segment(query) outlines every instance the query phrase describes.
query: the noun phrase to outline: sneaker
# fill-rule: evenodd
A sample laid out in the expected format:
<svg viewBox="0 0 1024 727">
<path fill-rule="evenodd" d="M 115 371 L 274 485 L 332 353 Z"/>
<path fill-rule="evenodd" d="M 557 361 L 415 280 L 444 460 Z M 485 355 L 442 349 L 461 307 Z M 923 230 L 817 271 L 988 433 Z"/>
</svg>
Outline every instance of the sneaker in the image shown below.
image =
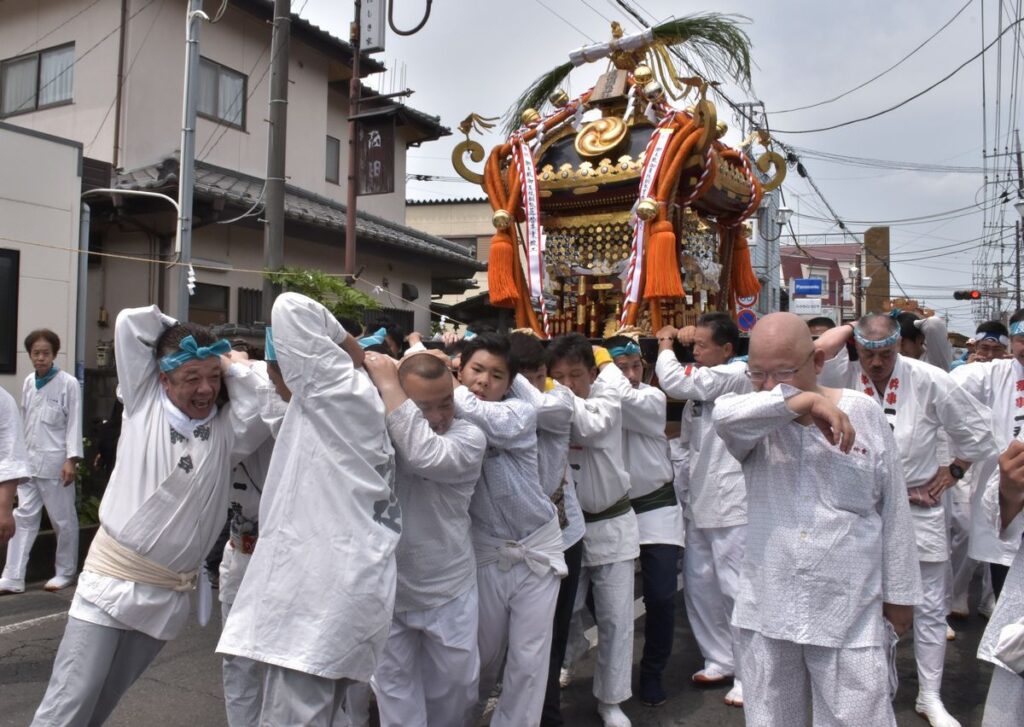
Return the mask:
<svg viewBox="0 0 1024 727">
<path fill-rule="evenodd" d="M 573 679 L 574 673 L 574 667 L 564 667 L 560 669 L 559 678 L 559 684 L 561 688 L 567 688 Z"/>
<path fill-rule="evenodd" d="M 664 705 L 667 699 L 660 677 L 641 677 L 638 692 L 638 698 L 641 703 L 648 707 L 658 707 Z"/>
<path fill-rule="evenodd" d="M 25 581 L 5 578 L 0 578 L 0 595 L 19 594 L 24 593 L 25 589 Z"/>
<path fill-rule="evenodd" d="M 743 691 L 742 686 L 739 680 L 735 680 L 733 686 L 726 695 L 724 699 L 724 703 L 729 706 L 736 707 L 743 707 Z"/>
<path fill-rule="evenodd" d="M 957 635 L 955 631 L 951 627 L 947 625 L 946 634 L 946 641 L 954 641 Z"/>
<path fill-rule="evenodd" d="M 961 727 L 960 722 L 950 715 L 943 705 L 938 694 L 930 693 L 919 693 L 915 705 L 915 711 L 927 720 L 932 727 Z"/>
<path fill-rule="evenodd" d="M 719 685 L 724 683 L 733 677 L 733 673 L 725 671 L 714 665 L 710 665 L 692 675 L 691 679 L 695 683 L 702 686 L 712 686 Z"/>
<path fill-rule="evenodd" d="M 631 722 L 622 710 L 618 704 L 607 704 L 599 701 L 597 711 L 602 720 L 604 727 L 631 727 Z"/>
<path fill-rule="evenodd" d="M 50 592 L 56 592 L 68 587 L 75 582 L 75 577 L 68 577 L 56 576 L 45 583 L 44 590 Z"/>
</svg>

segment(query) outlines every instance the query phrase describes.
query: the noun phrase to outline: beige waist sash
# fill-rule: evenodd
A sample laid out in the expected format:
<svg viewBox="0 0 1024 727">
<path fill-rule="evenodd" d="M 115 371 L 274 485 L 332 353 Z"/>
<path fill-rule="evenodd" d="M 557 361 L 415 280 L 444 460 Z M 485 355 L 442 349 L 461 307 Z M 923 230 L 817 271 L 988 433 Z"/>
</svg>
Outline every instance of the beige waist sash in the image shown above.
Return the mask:
<svg viewBox="0 0 1024 727">
<path fill-rule="evenodd" d="M 181 592 L 191 591 L 196 588 L 198 569 L 183 573 L 178 573 L 144 557 L 119 543 L 101 526 L 94 537 L 84 565 L 83 570 L 106 576 Z"/>
</svg>

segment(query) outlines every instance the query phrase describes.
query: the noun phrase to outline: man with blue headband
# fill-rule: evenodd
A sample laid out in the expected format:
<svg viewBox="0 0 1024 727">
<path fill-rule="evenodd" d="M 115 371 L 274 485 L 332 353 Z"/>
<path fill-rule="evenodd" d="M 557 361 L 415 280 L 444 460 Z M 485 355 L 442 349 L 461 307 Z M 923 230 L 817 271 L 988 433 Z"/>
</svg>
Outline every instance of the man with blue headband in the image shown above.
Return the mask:
<svg viewBox="0 0 1024 727">
<path fill-rule="evenodd" d="M 646 611 L 643 654 L 640 662 L 639 699 L 648 706 L 659 706 L 667 700 L 662 681 L 662 675 L 671 655 L 674 630 L 675 593 L 677 589 L 679 556 L 683 545 L 683 513 L 675 494 L 673 469 L 666 432 L 667 398 L 663 391 L 643 381 L 644 365 L 640 347 L 632 337 L 617 335 L 605 340 L 604 345 L 623 376 L 610 379 L 610 384 L 619 391 L 622 413 L 622 444 L 623 460 L 630 479 L 630 499 L 638 523 L 643 594 Z"/>
<path fill-rule="evenodd" d="M 1010 318 L 1009 341 L 1001 340 L 994 334 L 995 343 L 1004 350 L 1009 343 L 1010 358 L 1003 358 L 998 348 L 984 354 L 993 358 L 965 364 L 954 369 L 953 376 L 966 390 L 992 409 L 991 426 L 999 451 L 1004 451 L 1021 432 L 1024 425 L 1024 310 L 1019 310 Z M 997 462 L 994 457 L 980 464 L 977 486 L 971 496 L 971 526 L 968 552 L 970 557 L 990 564 L 993 590 L 998 598 L 1009 568 L 1017 551 L 1016 545 L 999 538 L 998 530 L 984 514 L 982 503 L 987 491 L 998 488 Z"/>
<path fill-rule="evenodd" d="M 898 321 L 887 315 L 869 314 L 857 322 L 825 332 L 814 345 L 827 359 L 819 379 L 822 385 L 848 388 L 863 392 L 881 407 L 895 435 L 914 522 L 924 599 L 914 610 L 914 644 L 920 685 L 915 709 L 935 727 L 959 727 L 959 722 L 948 713 L 941 700 L 940 691 L 946 645 L 949 544 L 942 493 L 963 477 L 971 464 L 991 459 L 999 454 L 990 424 L 991 410 L 960 386 L 952 376 L 937 367 L 899 354 L 901 339 Z M 949 453 L 953 458 L 949 466 L 940 465 L 940 433 L 948 435 Z M 846 352 L 846 342 L 853 338 L 860 361 L 851 363 Z"/>
<path fill-rule="evenodd" d="M 100 524 L 81 573 L 47 690 L 32 725 L 103 724 L 129 686 L 142 674 L 166 643 L 182 632 L 191 609 L 190 592 L 196 589 L 201 563 L 217 539 L 224 523 L 232 458 L 246 454 L 258 443 L 248 440 L 259 415 L 260 393 L 246 388 L 256 382 L 229 361 L 229 342 L 216 340 L 204 326 L 178 322 L 153 306 L 120 311 L 115 327 L 115 348 L 119 395 L 125 407 L 117 461 L 99 509 Z M 218 406 L 223 377 L 229 382 L 232 404 Z"/>
</svg>

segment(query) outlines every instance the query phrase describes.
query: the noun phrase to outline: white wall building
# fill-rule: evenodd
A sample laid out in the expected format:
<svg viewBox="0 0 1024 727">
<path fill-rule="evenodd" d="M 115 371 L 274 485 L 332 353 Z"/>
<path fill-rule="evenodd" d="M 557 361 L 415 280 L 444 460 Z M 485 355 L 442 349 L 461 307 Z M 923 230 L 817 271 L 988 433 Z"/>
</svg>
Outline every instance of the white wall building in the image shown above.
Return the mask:
<svg viewBox="0 0 1024 727">
<path fill-rule="evenodd" d="M 23 380 L 33 370 L 22 341 L 29 332 L 38 328 L 49 328 L 59 335 L 62 346 L 55 363 L 63 370 L 75 374 L 76 312 L 82 159 L 82 144 L 0 123 L 0 291 L 0 385 L 20 401 Z"/>
</svg>

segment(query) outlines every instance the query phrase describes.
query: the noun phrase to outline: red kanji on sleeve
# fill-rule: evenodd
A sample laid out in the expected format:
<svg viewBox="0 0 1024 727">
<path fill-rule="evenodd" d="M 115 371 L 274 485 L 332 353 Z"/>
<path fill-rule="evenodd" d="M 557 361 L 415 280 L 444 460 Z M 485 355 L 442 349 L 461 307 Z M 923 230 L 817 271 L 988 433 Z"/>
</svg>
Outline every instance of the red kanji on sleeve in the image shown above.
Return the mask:
<svg viewBox="0 0 1024 727">
<path fill-rule="evenodd" d="M 890 381 L 889 388 L 892 390 L 897 390 L 899 387 L 899 380 L 898 378 L 894 378 Z"/>
<path fill-rule="evenodd" d="M 866 388 L 864 391 L 865 394 L 872 397 L 876 394 L 872 388 Z"/>
<path fill-rule="evenodd" d="M 1016 382 L 1016 390 L 1019 392 L 1024 392 L 1024 380 L 1020 380 Z"/>
<path fill-rule="evenodd" d="M 1019 408 L 1024 407 L 1024 397 L 1017 397 L 1016 400 L 1016 406 Z"/>
<path fill-rule="evenodd" d="M 894 392 L 890 392 L 886 397 L 886 402 L 890 405 L 895 405 L 897 398 L 896 394 Z"/>
</svg>

